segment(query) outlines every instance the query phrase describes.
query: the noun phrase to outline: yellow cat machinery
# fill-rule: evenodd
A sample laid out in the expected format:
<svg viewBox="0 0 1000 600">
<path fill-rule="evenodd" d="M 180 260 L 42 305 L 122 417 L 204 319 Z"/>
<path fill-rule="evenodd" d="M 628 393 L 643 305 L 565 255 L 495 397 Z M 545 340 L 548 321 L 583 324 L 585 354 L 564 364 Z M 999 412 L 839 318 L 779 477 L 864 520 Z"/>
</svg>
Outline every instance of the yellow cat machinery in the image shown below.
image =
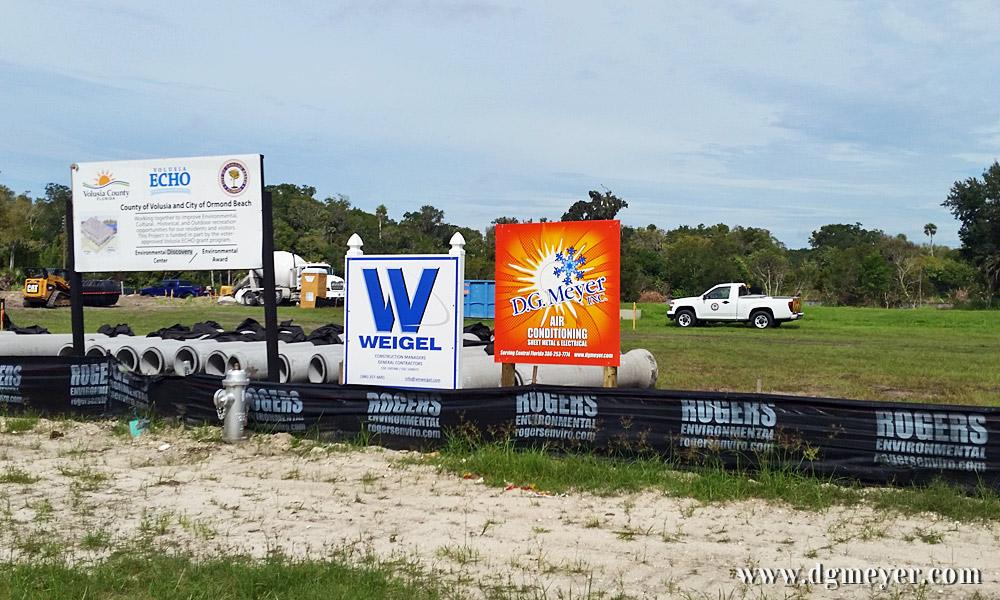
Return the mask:
<svg viewBox="0 0 1000 600">
<path fill-rule="evenodd" d="M 28 269 L 29 275 L 25 280 L 23 296 L 23 306 L 28 307 L 42 307 L 51 308 L 69 306 L 71 302 L 68 270 L 56 268 L 41 268 L 39 269 Z M 92 307 L 111 306 L 117 303 L 120 293 L 120 285 L 113 280 L 106 279 L 102 280 L 82 280 L 83 305 Z"/>
</svg>

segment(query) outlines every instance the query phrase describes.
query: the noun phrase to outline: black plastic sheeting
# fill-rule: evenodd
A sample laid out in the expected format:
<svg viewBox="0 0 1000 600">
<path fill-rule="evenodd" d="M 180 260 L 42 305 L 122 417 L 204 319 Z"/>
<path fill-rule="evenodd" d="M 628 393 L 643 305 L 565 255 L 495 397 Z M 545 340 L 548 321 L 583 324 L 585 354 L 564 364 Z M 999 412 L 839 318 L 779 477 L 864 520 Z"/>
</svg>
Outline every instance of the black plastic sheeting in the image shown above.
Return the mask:
<svg viewBox="0 0 1000 600">
<path fill-rule="evenodd" d="M 511 439 L 520 447 L 544 445 L 555 450 L 580 450 L 620 456 L 662 456 L 682 466 L 713 462 L 753 469 L 763 461 L 818 475 L 849 478 L 868 483 L 927 483 L 936 478 L 968 487 L 984 485 L 1000 492 L 1000 408 L 879 402 L 751 394 L 543 386 L 447 391 L 408 390 L 398 388 L 253 382 L 247 389 L 248 427 L 260 431 L 310 432 L 333 438 L 357 438 L 363 431 L 373 443 L 396 448 L 435 448 L 454 431 L 489 439 Z M 14 412 L 25 409 L 50 414 L 101 416 L 153 415 L 178 418 L 191 425 L 219 422 L 212 400 L 222 378 L 200 375 L 184 377 L 146 377 L 124 371 L 113 358 L 0 357 L 0 408 Z"/>
</svg>

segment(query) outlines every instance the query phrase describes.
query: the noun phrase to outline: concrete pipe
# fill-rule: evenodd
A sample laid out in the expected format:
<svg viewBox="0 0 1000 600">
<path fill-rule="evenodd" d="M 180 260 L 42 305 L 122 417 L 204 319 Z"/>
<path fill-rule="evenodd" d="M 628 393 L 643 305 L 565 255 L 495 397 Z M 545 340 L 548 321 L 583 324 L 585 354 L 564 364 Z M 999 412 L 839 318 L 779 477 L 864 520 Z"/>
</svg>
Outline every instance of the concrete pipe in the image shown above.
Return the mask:
<svg viewBox="0 0 1000 600">
<path fill-rule="evenodd" d="M 308 376 L 308 381 L 312 383 L 339 383 L 340 368 L 343 361 L 344 345 L 340 344 L 333 345 L 324 345 L 316 347 L 317 351 L 309 361 Z"/>
<path fill-rule="evenodd" d="M 104 357 L 109 355 L 109 349 L 99 344 L 86 344 L 84 357 Z"/>
<path fill-rule="evenodd" d="M 213 339 L 201 339 L 197 340 L 187 340 L 185 344 L 177 348 L 174 354 L 174 373 L 181 374 L 204 372 L 208 357 L 213 351 L 234 348 L 248 344 L 261 343 L 249 341 L 217 342 Z"/>
<path fill-rule="evenodd" d="M 501 364 L 495 362 L 494 357 L 486 354 L 478 347 L 476 352 L 463 351 L 462 360 L 462 389 L 495 388 L 500 386 L 502 369 Z"/>
<path fill-rule="evenodd" d="M 309 364 L 312 357 L 328 346 L 317 346 L 307 342 L 291 343 L 279 342 L 278 350 L 279 368 L 279 382 L 304 382 L 308 381 Z M 250 373 L 251 379 L 266 379 L 269 375 L 266 353 L 266 346 L 247 348 L 238 348 L 228 354 L 227 369 L 235 369 L 237 364 Z M 341 348 L 331 352 L 341 360 L 343 355 L 343 345 L 332 345 Z M 214 368 L 215 362 L 211 356 L 205 372 Z"/>
<path fill-rule="evenodd" d="M 160 373 L 144 373 L 142 370 L 142 356 L 151 348 L 155 348 L 172 340 L 166 340 L 156 337 L 135 337 L 128 339 L 127 343 L 118 347 L 114 352 L 114 356 L 125 366 L 131 371 L 148 375 Z M 160 352 L 162 356 L 162 351 L 158 349 L 154 352 Z"/>
<path fill-rule="evenodd" d="M 221 350 L 212 353 L 207 362 L 205 372 L 209 374 L 217 374 L 224 375 L 229 369 L 241 369 L 245 371 L 251 380 L 266 380 L 268 376 L 268 368 L 266 342 L 252 342 L 242 345 L 245 347 Z M 219 366 L 218 359 L 221 354 L 224 358 L 222 365 L 222 373 L 216 373 L 215 369 Z"/>
<path fill-rule="evenodd" d="M 537 375 L 534 382 L 538 384 L 589 387 L 600 387 L 604 386 L 603 367 L 595 366 L 557 365 L 549 364 L 516 364 L 516 385 L 527 385 L 532 383 L 534 367 L 538 366 Z M 658 375 L 658 368 L 654 357 L 646 349 L 635 349 L 621 355 L 621 363 L 618 369 L 618 386 L 625 388 L 654 388 Z"/>
<path fill-rule="evenodd" d="M 130 371 L 134 372 L 138 372 L 138 370 L 140 359 L 140 354 L 135 348 L 129 345 L 121 345 L 114 353 L 115 358 L 126 368 Z"/>
<path fill-rule="evenodd" d="M 178 349 L 188 342 L 184 340 L 180 340 L 156 338 L 144 338 L 152 342 L 141 350 L 138 368 L 139 374 L 148 375 L 170 374 L 174 372 L 174 363 L 173 358 Z"/>
<path fill-rule="evenodd" d="M 187 340 L 184 344 L 178 347 L 174 352 L 172 361 L 174 374 L 183 375 L 204 372 L 204 366 L 210 353 L 218 349 L 219 344 L 213 340 Z"/>
<path fill-rule="evenodd" d="M 164 349 L 169 348 L 174 350 L 184 343 L 177 340 L 167 340 L 157 337 L 132 337 L 123 345 L 118 347 L 114 352 L 115 357 L 124 365 L 134 372 L 149 375 L 162 373 L 164 369 Z M 157 371 L 149 372 L 143 372 L 143 355 L 152 349 L 151 360 L 158 361 Z"/>
<path fill-rule="evenodd" d="M 106 337 L 103 339 L 85 339 L 85 356 L 89 357 L 114 356 L 121 347 L 127 345 L 132 342 L 134 338 L 123 336 L 118 336 L 114 337 Z"/>
<path fill-rule="evenodd" d="M 310 361 L 320 347 L 307 342 L 303 343 L 289 344 L 279 350 L 279 383 L 301 383 L 309 381 L 309 375 Z"/>
<path fill-rule="evenodd" d="M 72 343 L 72 334 L 45 334 L 37 335 L 29 334 L 19 335 L 12 332 L 4 332 L 4 336 L 0 340 L 0 355 L 17 356 L 57 356 L 64 345 Z"/>
<path fill-rule="evenodd" d="M 112 339 L 103 334 L 95 333 L 88 334 L 84 334 L 84 341 L 85 353 L 87 348 L 92 342 L 100 343 Z M 60 357 L 68 357 L 73 355 L 73 351 L 72 334 L 58 334 L 67 336 L 67 343 L 60 347 L 56 355 Z"/>
</svg>

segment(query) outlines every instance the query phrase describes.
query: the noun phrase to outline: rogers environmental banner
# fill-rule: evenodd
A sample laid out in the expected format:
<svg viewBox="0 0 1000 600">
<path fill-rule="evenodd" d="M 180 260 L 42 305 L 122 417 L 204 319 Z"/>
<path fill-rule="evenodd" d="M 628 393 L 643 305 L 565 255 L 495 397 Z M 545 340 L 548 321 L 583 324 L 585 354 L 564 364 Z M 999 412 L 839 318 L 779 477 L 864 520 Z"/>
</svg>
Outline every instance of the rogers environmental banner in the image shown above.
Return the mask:
<svg viewBox="0 0 1000 600">
<path fill-rule="evenodd" d="M 422 390 L 366 385 L 281 384 L 255 381 L 246 389 L 248 427 L 261 431 L 317 432 L 334 439 L 355 438 L 363 431 L 373 435 L 373 443 L 396 448 L 439 448 L 449 431 L 476 432 L 485 440 L 510 439 L 519 447 L 540 447 L 607 454 L 621 457 L 658 455 L 679 465 L 718 464 L 751 469 L 763 463 L 827 477 L 845 478 L 874 483 L 927 483 L 936 479 L 973 488 L 981 485 L 1000 492 L 1000 407 L 984 407 L 859 401 L 843 399 L 685 391 L 535 386 L 465 390 Z M 213 394 L 222 387 L 220 376 L 146 377 L 125 372 L 114 358 L 0 357 L 0 411 L 61 414 L 177 417 L 192 425 L 221 425 L 213 403 Z"/>
<path fill-rule="evenodd" d="M 204 157 L 80 163 L 72 170 L 73 216 L 75 267 L 78 272 L 244 269 L 261 267 L 262 231 L 262 156 L 253 154 Z"/>
<path fill-rule="evenodd" d="M 495 358 L 497 362 L 616 366 L 620 365 L 620 272 L 620 224 L 617 220 L 496 225 Z"/>
</svg>

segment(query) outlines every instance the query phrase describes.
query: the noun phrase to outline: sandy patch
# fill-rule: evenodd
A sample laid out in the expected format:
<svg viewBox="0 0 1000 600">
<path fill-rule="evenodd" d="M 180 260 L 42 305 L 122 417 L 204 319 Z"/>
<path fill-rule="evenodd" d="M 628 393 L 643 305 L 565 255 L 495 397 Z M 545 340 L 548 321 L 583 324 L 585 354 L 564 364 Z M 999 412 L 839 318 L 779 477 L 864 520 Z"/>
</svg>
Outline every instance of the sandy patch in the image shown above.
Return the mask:
<svg viewBox="0 0 1000 600">
<path fill-rule="evenodd" d="M 258 435 L 238 445 L 198 441 L 195 432 L 177 429 L 133 438 L 113 434 L 113 424 L 42 420 L 32 431 L 13 434 L 0 425 L 0 476 L 9 480 L 23 472 L 39 479 L 32 483 L 0 482 L 0 543 L 6 559 L 31 560 L 46 552 L 83 564 L 103 557 L 114 547 L 145 539 L 168 551 L 188 551 L 204 557 L 236 552 L 261 557 L 272 551 L 321 560 L 344 548 L 388 558 L 409 558 L 441 576 L 469 582 L 470 596 L 478 597 L 488 585 L 537 586 L 550 598 L 583 597 L 588 590 L 641 598 L 983 598 L 1000 597 L 999 526 L 959 524 L 928 515 L 901 518 L 855 508 L 809 513 L 755 501 L 710 506 L 651 493 L 606 497 L 574 493 L 553 498 L 520 489 L 504 490 L 436 470 L 432 458 L 416 453 L 296 443 L 289 435 Z M 927 586 L 890 584 L 886 590 L 864 585 L 842 585 L 836 592 L 821 585 L 742 585 L 731 570 L 743 567 L 802 568 L 804 576 L 819 563 L 828 568 L 980 568 L 983 585 Z"/>
</svg>

